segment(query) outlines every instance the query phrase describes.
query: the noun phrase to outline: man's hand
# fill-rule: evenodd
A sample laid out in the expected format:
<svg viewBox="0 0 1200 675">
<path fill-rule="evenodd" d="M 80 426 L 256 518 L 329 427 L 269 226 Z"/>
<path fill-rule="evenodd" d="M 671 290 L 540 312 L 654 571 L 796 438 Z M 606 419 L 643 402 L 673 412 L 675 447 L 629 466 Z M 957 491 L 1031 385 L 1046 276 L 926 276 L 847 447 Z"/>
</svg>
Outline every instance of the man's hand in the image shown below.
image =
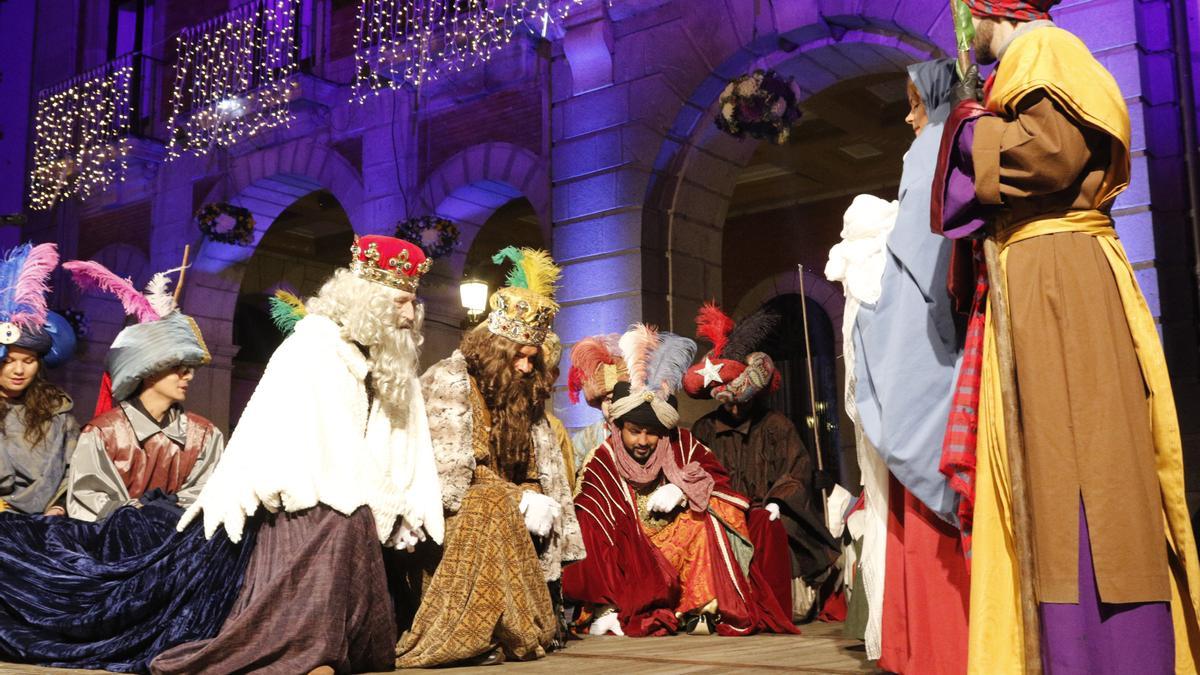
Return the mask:
<svg viewBox="0 0 1200 675">
<path fill-rule="evenodd" d="M 66 515 L 66 511 L 64 507 L 57 505 L 53 505 L 46 510 L 43 515 L 47 516 L 56 517 L 61 517 Z"/>
<path fill-rule="evenodd" d="M 820 470 L 814 471 L 813 478 L 813 484 L 816 491 L 819 492 L 831 490 L 836 483 L 827 471 Z"/>
<path fill-rule="evenodd" d="M 779 519 L 780 515 L 780 509 L 778 504 L 774 502 L 770 502 L 765 505 L 764 509 L 769 513 L 769 521 L 775 521 Z"/>
<path fill-rule="evenodd" d="M 952 89 L 950 99 L 953 105 L 956 106 L 963 101 L 974 101 L 978 102 L 982 100 L 982 89 L 977 65 L 972 64 L 969 68 L 964 78 L 959 81 Z"/>
<path fill-rule="evenodd" d="M 673 484 L 666 483 L 655 490 L 649 497 L 647 501 L 647 510 L 655 512 L 669 513 L 675 509 L 684 502 L 684 495 L 681 489 Z"/>
<path fill-rule="evenodd" d="M 415 551 L 416 546 L 427 538 L 425 532 L 421 526 L 412 527 L 407 519 L 403 518 L 402 519 L 391 539 L 389 543 L 398 550 L 404 550 L 411 553 Z"/>
<path fill-rule="evenodd" d="M 618 614 L 615 610 L 598 617 L 591 625 L 589 629 L 589 634 L 595 636 L 604 635 L 610 633 L 619 636 L 625 636 L 620 625 Z"/>
<path fill-rule="evenodd" d="M 561 516 L 562 506 L 552 498 L 529 490 L 523 492 L 520 504 L 520 511 L 524 516 L 527 529 L 530 533 L 540 537 L 548 536 Z"/>
</svg>

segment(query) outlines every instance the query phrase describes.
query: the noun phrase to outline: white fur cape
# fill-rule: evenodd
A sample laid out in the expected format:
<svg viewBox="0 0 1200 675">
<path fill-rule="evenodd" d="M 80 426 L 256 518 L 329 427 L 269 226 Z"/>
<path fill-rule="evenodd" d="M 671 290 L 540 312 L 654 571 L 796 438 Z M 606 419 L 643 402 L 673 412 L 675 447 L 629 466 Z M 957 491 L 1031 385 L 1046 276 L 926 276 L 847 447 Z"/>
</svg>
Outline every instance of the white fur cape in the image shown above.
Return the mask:
<svg viewBox="0 0 1200 675">
<path fill-rule="evenodd" d="M 372 510 L 380 541 L 388 545 L 400 518 L 424 528 L 429 537 L 440 544 L 444 533 L 441 492 L 420 385 L 415 375 L 411 382 L 408 419 L 396 424 L 375 400 L 369 411 L 365 381 L 369 366 L 359 348 L 342 338 L 339 327 L 327 317 L 311 314 L 296 324 L 295 330 L 274 353 L 227 446 L 223 458 L 193 506 L 186 511 L 177 528 L 181 530 L 203 510 L 206 536 L 211 537 L 222 524 L 233 542 L 240 541 L 245 520 L 262 504 L 269 512 L 296 512 L 322 503 L 348 516 L 364 504 Z"/>
<path fill-rule="evenodd" d="M 447 512 L 454 513 L 458 511 L 473 479 L 475 462 L 472 438 L 473 418 L 470 405 L 471 387 L 466 361 L 461 352 L 456 350 L 452 356 L 433 365 L 422 375 L 421 380 L 432 430 L 437 466 L 442 485 L 442 501 Z M 550 582 L 561 577 L 561 563 L 584 559 L 585 551 L 560 446 L 547 421 L 543 419 L 531 429 L 542 493 L 558 502 L 562 508 L 561 519 L 550 537 L 549 543 L 539 557 L 545 579 Z"/>
</svg>

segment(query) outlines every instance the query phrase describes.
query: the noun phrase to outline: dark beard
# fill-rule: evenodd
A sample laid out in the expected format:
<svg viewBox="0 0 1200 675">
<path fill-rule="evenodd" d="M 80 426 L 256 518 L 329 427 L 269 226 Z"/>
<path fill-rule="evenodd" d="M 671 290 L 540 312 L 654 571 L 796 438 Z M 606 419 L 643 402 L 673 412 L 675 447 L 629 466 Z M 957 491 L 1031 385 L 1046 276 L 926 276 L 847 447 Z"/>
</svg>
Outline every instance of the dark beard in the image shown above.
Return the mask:
<svg viewBox="0 0 1200 675">
<path fill-rule="evenodd" d="M 976 29 L 976 32 L 972 44 L 976 60 L 981 65 L 989 65 L 995 63 L 998 59 L 997 55 L 992 51 L 992 43 L 994 34 L 995 24 L 994 20 L 987 19 L 980 22 Z"/>
<path fill-rule="evenodd" d="M 527 481 L 534 451 L 532 441 L 532 427 L 544 414 L 544 404 L 535 404 L 535 381 L 532 376 L 522 375 L 511 379 L 503 388 L 493 392 L 483 392 L 485 401 L 491 414 L 494 427 L 491 436 L 497 472 L 507 480 L 517 484 Z"/>
</svg>

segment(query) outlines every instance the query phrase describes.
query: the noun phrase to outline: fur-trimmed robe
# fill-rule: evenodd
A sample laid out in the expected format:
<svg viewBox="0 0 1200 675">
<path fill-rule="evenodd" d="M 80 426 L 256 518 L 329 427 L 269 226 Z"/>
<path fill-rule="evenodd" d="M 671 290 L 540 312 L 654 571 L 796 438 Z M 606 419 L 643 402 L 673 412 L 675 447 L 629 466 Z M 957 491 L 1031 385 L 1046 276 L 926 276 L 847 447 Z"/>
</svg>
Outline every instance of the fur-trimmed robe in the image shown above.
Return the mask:
<svg viewBox="0 0 1200 675">
<path fill-rule="evenodd" d="M 423 527 L 433 541 L 442 542 L 444 523 L 426 416 L 416 377 L 412 378 L 408 420 L 392 421 L 377 399 L 370 403 L 365 383 L 369 367 L 361 349 L 344 339 L 338 326 L 327 317 L 310 314 L 300 322 L 272 357 L 216 469 L 196 503 L 187 510 L 179 524 L 180 531 L 202 510 L 207 537 L 223 524 L 232 542 L 240 541 L 244 520 L 254 514 L 260 503 L 270 512 L 297 512 L 322 503 L 349 517 L 362 505 L 371 509 L 380 542 L 388 543 L 402 517 L 414 527 Z"/>
<path fill-rule="evenodd" d="M 442 504 L 450 515 L 458 511 L 470 485 L 475 468 L 475 460 L 472 442 L 471 386 L 465 358 L 457 349 L 452 356 L 433 365 L 420 378 L 428 415 L 438 473 L 441 481 Z M 543 419 L 532 426 L 532 432 L 541 491 L 562 505 L 562 518 L 539 558 L 547 582 L 560 579 L 562 563 L 584 559 L 585 552 L 560 447 L 547 421 Z"/>
</svg>

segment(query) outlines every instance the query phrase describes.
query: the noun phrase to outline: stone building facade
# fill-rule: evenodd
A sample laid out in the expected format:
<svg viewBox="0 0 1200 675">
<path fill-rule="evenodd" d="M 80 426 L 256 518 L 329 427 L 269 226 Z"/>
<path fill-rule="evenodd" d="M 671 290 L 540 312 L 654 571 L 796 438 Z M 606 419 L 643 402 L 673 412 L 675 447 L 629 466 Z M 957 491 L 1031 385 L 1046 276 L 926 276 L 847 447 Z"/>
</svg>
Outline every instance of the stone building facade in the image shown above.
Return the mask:
<svg viewBox="0 0 1200 675">
<path fill-rule="evenodd" d="M 262 294 L 275 276 L 310 291 L 344 253 L 330 248 L 353 234 L 388 233 L 403 218 L 436 213 L 457 222 L 463 235 L 453 256 L 438 262 L 424 290 L 428 316 L 425 361 L 441 358 L 455 348 L 464 320 L 456 286 L 465 275 L 477 276 L 488 246 L 514 237 L 549 247 L 564 267 L 558 330 L 566 343 L 643 320 L 689 335 L 699 303 L 715 298 L 737 315 L 799 291 L 826 334 L 827 372 L 836 373 L 843 297 L 820 273 L 829 246 L 837 240 L 841 211 L 857 191 L 894 197 L 899 172 L 894 119 L 879 121 L 875 112 L 896 113 L 896 85 L 908 63 L 946 55 L 954 44 L 946 2 L 905 0 L 585 0 L 571 4 L 568 18 L 516 39 L 489 62 L 417 88 L 386 89 L 360 103 L 352 102 L 357 0 L 298 0 L 301 65 L 289 123 L 203 157 L 165 158 L 165 102 L 177 33 L 250 3 L 239 0 L 41 0 L 0 4 L 1 89 L 10 105 L 0 118 L 4 213 L 28 212 L 25 226 L 4 228 L 4 242 L 58 240 L 64 258 L 93 257 L 138 281 L 179 263 L 185 244 L 194 252 L 182 302 L 201 326 L 215 359 L 192 387 L 190 406 L 227 428 L 254 382 L 237 364 L 254 323 L 239 324 L 239 304 Z M 1199 6 L 1183 0 L 1068 0 L 1053 11 L 1060 25 L 1077 33 L 1116 76 L 1129 106 L 1134 129 L 1133 184 L 1116 203 L 1116 223 L 1163 335 L 1191 456 L 1200 452 L 1200 412 L 1196 262 L 1197 192 L 1196 91 Z M 39 91 L 118 58 L 118 48 L 131 48 L 153 63 L 146 127 L 132 138 L 128 179 L 89 200 L 65 200 L 46 213 L 26 211 L 33 107 Z M 712 123 L 726 81 L 756 68 L 773 68 L 794 78 L 815 109 L 805 141 L 781 150 L 724 135 Z M 79 359 L 55 376 L 90 410 L 107 343 L 122 324 L 118 306 L 104 298 L 79 297 L 59 278 L 57 304 L 81 304 L 92 328 Z M 224 200 L 249 208 L 257 222 L 253 245 L 242 247 L 203 241 L 192 217 L 199 205 Z M 138 20 L 140 43 L 131 45 L 112 27 L 117 8 Z M 803 154 L 854 124 L 853 142 L 819 154 Z M 571 408 L 562 394 L 557 404 L 570 426 L 589 422 L 590 411 Z M 837 377 L 824 376 L 827 402 L 836 410 Z M 843 424 L 836 412 L 826 412 L 826 426 Z M 323 229 L 305 230 L 322 210 Z"/>
</svg>

